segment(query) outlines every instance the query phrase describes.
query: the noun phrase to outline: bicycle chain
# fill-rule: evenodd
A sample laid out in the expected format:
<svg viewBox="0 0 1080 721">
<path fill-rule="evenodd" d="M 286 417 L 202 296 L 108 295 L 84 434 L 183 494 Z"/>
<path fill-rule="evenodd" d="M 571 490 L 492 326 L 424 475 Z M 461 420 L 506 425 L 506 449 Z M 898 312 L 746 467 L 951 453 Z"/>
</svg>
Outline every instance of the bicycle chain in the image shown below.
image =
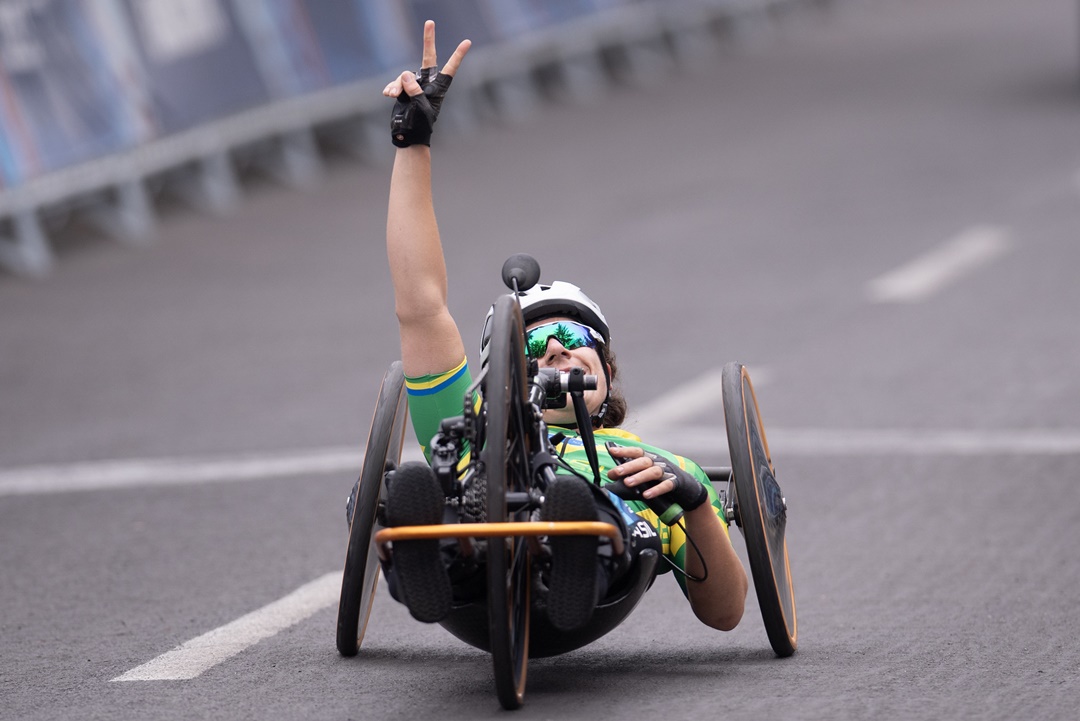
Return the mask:
<svg viewBox="0 0 1080 721">
<path fill-rule="evenodd" d="M 481 474 L 477 474 L 464 490 L 462 508 L 463 516 L 466 522 L 486 522 L 487 488 L 486 478 Z"/>
</svg>

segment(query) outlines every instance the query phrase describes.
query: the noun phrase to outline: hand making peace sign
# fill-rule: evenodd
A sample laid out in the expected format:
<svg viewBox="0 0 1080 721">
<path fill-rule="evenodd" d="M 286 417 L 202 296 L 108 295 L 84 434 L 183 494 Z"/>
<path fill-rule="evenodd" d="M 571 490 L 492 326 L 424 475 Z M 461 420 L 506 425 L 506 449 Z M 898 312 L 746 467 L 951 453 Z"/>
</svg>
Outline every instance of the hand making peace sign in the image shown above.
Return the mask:
<svg viewBox="0 0 1080 721">
<path fill-rule="evenodd" d="M 462 40 L 441 73 L 436 71 L 435 24 L 430 20 L 425 23 L 423 57 L 419 75 L 407 70 L 384 88 L 383 95 L 397 98 L 392 117 L 391 126 L 392 143 L 398 147 L 408 147 L 415 144 L 429 146 L 431 134 L 449 86 L 462 60 L 471 46 L 471 40 Z"/>
<path fill-rule="evenodd" d="M 411 71 L 405 71 L 386 86 L 383 91 L 384 96 L 398 98 L 403 91 L 410 96 L 416 96 L 423 92 L 417 75 Z M 435 41 L 435 25 L 434 21 L 429 20 L 425 22 L 424 33 L 423 53 L 420 78 L 424 78 L 426 70 L 428 78 L 433 74 L 437 63 L 437 57 Z M 461 62 L 471 47 L 471 40 L 466 39 L 461 42 L 443 68 L 441 73 L 452 78 L 456 73 Z"/>
</svg>

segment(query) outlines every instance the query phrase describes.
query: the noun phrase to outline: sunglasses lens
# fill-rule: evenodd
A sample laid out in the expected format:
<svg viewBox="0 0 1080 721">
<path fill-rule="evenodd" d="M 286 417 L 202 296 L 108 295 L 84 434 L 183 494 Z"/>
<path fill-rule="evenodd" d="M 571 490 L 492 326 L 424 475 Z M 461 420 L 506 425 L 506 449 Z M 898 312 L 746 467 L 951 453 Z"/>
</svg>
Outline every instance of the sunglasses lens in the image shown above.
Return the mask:
<svg viewBox="0 0 1080 721">
<path fill-rule="evenodd" d="M 573 350 L 583 347 L 595 347 L 595 342 L 591 335 L 588 327 L 575 323 L 574 322 L 560 322 L 545 324 L 528 331 L 526 338 L 526 353 L 531 358 L 537 359 L 542 357 L 547 351 L 549 340 L 554 337 L 566 350 Z"/>
</svg>

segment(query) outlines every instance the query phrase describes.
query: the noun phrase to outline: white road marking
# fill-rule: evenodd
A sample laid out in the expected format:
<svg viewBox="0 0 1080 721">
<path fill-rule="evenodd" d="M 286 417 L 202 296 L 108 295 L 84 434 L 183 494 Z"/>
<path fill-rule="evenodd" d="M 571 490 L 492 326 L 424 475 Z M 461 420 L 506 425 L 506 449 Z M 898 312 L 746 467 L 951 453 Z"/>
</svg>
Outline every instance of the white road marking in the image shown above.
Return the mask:
<svg viewBox="0 0 1080 721">
<path fill-rule="evenodd" d="M 1080 454 L 1080 429 L 985 430 L 839 429 L 775 428 L 766 431 L 773 455 L 787 456 L 934 455 L 1039 454 L 1043 455 Z M 117 682 L 192 679 L 260 642 L 306 619 L 338 601 L 342 573 L 334 571 L 314 580 L 279 600 L 186 642 L 174 649 L 113 679 Z M 649 441 L 690 456 L 728 451 L 724 426 L 705 427 L 671 427 Z M 257 467 L 224 464 L 219 468 L 236 470 L 243 478 L 252 478 Z M 307 453 L 291 456 L 294 463 L 314 467 L 312 459 L 320 456 Z M 220 470 L 197 482 L 228 480 Z M 266 472 L 276 475 L 283 465 L 262 465 Z M 125 485 L 131 485 L 137 476 L 134 472 L 122 476 Z M 161 474 L 153 470 L 152 483 L 160 482 Z M 331 465 L 332 456 L 324 456 L 324 466 Z M 175 473 L 174 478 L 197 475 Z"/>
<path fill-rule="evenodd" d="M 144 460 L 19 468 L 0 471 L 0 497 L 172 485 L 215 483 L 344 472 L 357 473 L 364 453 L 351 449 L 328 449 L 262 457 L 244 456 L 231 459 L 173 459 L 157 461 Z M 994 430 L 836 429 L 765 427 L 772 448 L 784 455 L 824 455 L 847 456 L 883 454 L 942 455 L 1006 454 L 1011 455 L 1056 455 L 1080 453 L 1080 429 L 1000 429 Z M 629 428 L 654 444 L 688 456 L 726 453 L 726 431 L 722 425 L 651 424 Z M 419 448 L 410 447 L 403 452 L 403 460 L 421 460 Z M 715 397 L 709 403 L 720 404 Z"/>
<path fill-rule="evenodd" d="M 195 678 L 211 668 L 225 661 L 257 643 L 301 622 L 338 601 L 342 580 L 341 571 L 326 574 L 300 587 L 288 595 L 234 621 L 188 641 L 174 649 L 111 680 L 115 682 L 173 680 L 186 680 Z"/>
<path fill-rule="evenodd" d="M 971 431 L 954 430 L 776 428 L 767 430 L 773 456 L 847 456 L 893 454 L 924 456 L 933 455 L 1039 454 L 1043 455 L 1080 454 L 1080 429 Z M 263 640 L 305 620 L 338 601 L 342 573 L 335 571 L 311 581 L 283 598 L 182 644 L 176 648 L 111 680 L 117 682 L 192 679 Z M 726 432 L 722 426 L 710 427 L 670 428 L 667 433 L 650 441 L 687 455 L 721 452 L 726 453 Z"/>
<path fill-rule="evenodd" d="M 722 417 L 722 368 L 715 368 L 706 372 L 694 380 L 673 389 L 641 407 L 632 409 L 631 414 L 638 424 L 638 428 L 645 434 L 645 429 L 661 429 L 690 420 L 699 414 L 710 410 Z M 754 387 L 758 388 L 766 384 L 771 378 L 768 369 L 747 365 Z"/>
<path fill-rule="evenodd" d="M 773 456 L 822 456 L 903 455 L 924 456 L 933 455 L 956 456 L 989 455 L 1080 455 L 1080 429 L 1002 429 L 998 430 L 914 429 L 831 429 L 766 427 L 766 436 Z M 711 453 L 727 453 L 726 431 L 722 425 L 711 428 L 698 427 L 669 429 L 648 441 L 690 457 Z"/>
<path fill-rule="evenodd" d="M 346 447 L 294 451 L 286 453 L 209 458 L 140 459 L 82 463 L 63 465 L 46 465 L 0 470 L 0 496 L 72 492 L 122 488 L 228 482 L 289 476 L 307 476 L 343 472 L 358 472 L 364 456 L 363 448 Z M 404 459 L 412 460 L 422 458 L 419 449 L 409 445 L 403 454 Z"/>
<path fill-rule="evenodd" d="M 993 226 L 975 226 L 925 254 L 898 268 L 869 282 L 865 290 L 870 300 L 880 303 L 909 303 L 922 301 L 966 273 L 999 257 L 1010 249 L 1011 242 L 1006 229 Z"/>
<path fill-rule="evenodd" d="M 0 497 L 174 485 L 217 483 L 344 472 L 358 473 L 363 452 L 349 449 L 327 449 L 323 451 L 303 451 L 271 457 L 246 457 L 230 459 L 174 459 L 159 461 L 127 461 L 19 468 L 0 471 Z M 1000 429 L 994 430 L 836 429 L 765 427 L 771 447 L 784 455 L 821 455 L 850 456 L 882 454 L 939 455 L 975 455 L 982 454 L 1037 455 L 1080 454 L 1080 429 Z M 650 425 L 629 428 L 651 443 L 688 456 L 726 453 L 726 431 L 722 425 Z M 402 460 L 421 460 L 418 448 L 406 448 Z"/>
</svg>

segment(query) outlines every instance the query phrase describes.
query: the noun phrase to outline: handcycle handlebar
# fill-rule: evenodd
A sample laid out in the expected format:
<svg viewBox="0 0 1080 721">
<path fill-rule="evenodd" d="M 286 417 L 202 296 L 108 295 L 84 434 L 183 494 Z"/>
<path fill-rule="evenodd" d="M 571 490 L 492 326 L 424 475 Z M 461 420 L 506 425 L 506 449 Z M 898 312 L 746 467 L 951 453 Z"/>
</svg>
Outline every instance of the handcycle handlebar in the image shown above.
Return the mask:
<svg viewBox="0 0 1080 721">
<path fill-rule="evenodd" d="M 566 394 L 596 389 L 598 384 L 597 376 L 592 374 L 586 374 L 582 368 L 575 367 L 566 372 L 551 368 L 537 368 L 533 379 L 530 400 L 533 404 L 545 408 L 560 408 L 566 406 Z"/>
<path fill-rule="evenodd" d="M 566 372 L 559 371 L 553 368 L 539 368 L 536 382 L 542 384 L 549 396 L 576 391 L 595 390 L 598 384 L 597 376 L 592 374 L 586 374 L 582 368 L 574 367 Z"/>
</svg>

